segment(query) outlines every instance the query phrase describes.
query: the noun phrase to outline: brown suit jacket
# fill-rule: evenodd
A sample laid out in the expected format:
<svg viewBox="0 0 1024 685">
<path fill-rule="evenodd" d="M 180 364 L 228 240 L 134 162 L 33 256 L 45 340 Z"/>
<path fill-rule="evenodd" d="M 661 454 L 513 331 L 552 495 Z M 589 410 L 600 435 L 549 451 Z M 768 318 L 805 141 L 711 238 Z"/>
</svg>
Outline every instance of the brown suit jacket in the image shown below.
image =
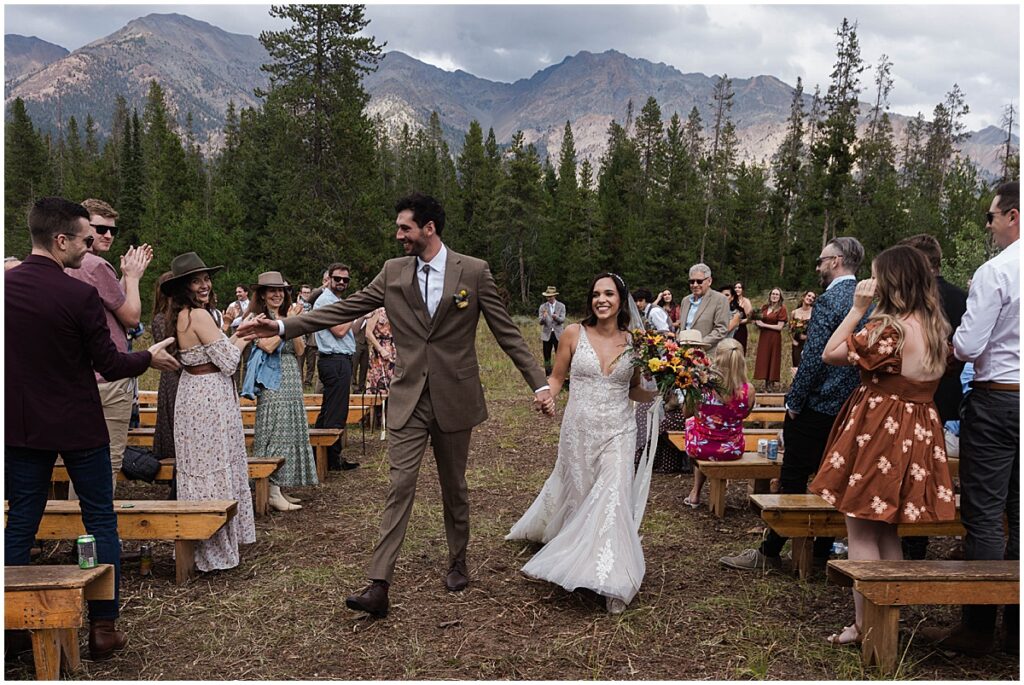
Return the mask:
<svg viewBox="0 0 1024 685">
<path fill-rule="evenodd" d="M 393 332 L 397 359 L 389 394 L 388 424 L 395 428 L 404 427 L 426 387 L 428 387 L 436 420 L 444 432 L 467 430 L 485 420 L 487 415 L 475 346 L 477 324 L 481 312 L 499 344 L 534 390 L 547 384 L 544 374 L 502 303 L 486 261 L 456 253 L 448 248 L 442 297 L 432 320 L 429 315 L 417 282 L 415 257 L 404 257 L 388 260 L 380 272 L 367 287 L 340 302 L 284 320 L 285 338 L 291 338 L 349 321 L 384 305 Z M 466 290 L 465 307 L 459 308 L 454 297 L 461 290 Z"/>
<path fill-rule="evenodd" d="M 727 297 L 716 291 L 710 289 L 702 299 L 691 327 L 702 334 L 704 342 L 709 344 L 708 352 L 712 351 L 725 336 L 727 332 L 729 319 L 729 309 Z M 684 327 L 691 307 L 690 298 L 686 296 L 680 304 L 680 326 Z"/>
</svg>

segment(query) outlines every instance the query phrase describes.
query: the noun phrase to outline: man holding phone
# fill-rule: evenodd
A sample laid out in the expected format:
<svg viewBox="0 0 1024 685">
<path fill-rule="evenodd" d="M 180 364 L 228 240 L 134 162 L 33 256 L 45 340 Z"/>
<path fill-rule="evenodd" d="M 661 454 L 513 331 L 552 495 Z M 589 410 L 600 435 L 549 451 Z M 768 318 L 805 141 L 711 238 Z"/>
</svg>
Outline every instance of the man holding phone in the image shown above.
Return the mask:
<svg viewBox="0 0 1024 685">
<path fill-rule="evenodd" d="M 111 340 L 118 352 L 123 354 L 128 352 L 127 331 L 138 327 L 142 311 L 139 287 L 139 283 L 153 256 L 152 248 L 146 244 L 130 248 L 120 260 L 122 277 L 119 281 L 113 267 L 102 255 L 110 250 L 118 231 L 116 224 L 118 213 L 106 202 L 96 199 L 88 199 L 81 203 L 89 213 L 90 230 L 93 240 L 79 267 L 65 269 L 67 275 L 96 287 L 103 305 Z M 110 454 L 113 483 L 116 489 L 116 476 L 121 467 L 126 444 L 134 396 L 133 377 L 108 382 L 98 371 L 95 375 L 110 441 Z"/>
</svg>

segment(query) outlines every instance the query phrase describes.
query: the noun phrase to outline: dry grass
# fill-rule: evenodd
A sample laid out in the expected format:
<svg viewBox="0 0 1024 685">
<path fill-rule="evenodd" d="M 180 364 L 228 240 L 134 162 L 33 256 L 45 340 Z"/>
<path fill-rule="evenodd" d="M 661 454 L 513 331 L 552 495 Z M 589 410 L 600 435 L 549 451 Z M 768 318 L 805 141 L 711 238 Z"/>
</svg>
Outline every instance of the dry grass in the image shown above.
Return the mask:
<svg viewBox="0 0 1024 685">
<path fill-rule="evenodd" d="M 448 593 L 442 587 L 446 550 L 436 469 L 429 451 L 423 464 L 417 501 L 394 580 L 391 615 L 380 621 L 346 610 L 343 598 L 362 586 L 388 486 L 384 443 L 368 436 L 365 456 L 357 440 L 348 454 L 363 464 L 357 471 L 332 473 L 326 484 L 299 492 L 306 502 L 303 511 L 258 518 L 258 543 L 244 550 L 239 568 L 207 575 L 176 588 L 170 543 L 157 544 L 154 577 L 140 578 L 136 564 L 124 565 L 122 626 L 130 632 L 130 649 L 110 662 L 86 662 L 75 679 L 303 679 L 513 679 L 626 680 L 867 679 L 875 674 L 862 670 L 856 650 L 828 648 L 823 638 L 848 620 L 853 610 L 849 592 L 817 580 L 802 583 L 785 574 L 749 575 L 722 569 L 716 559 L 757 543 L 760 520 L 745 506 L 744 484 L 732 485 L 723 521 L 681 504 L 691 484 L 689 475 L 656 475 L 642 532 L 648 570 L 639 596 L 622 616 L 608 617 L 599 598 L 587 591 L 572 592 L 521 577 L 518 570 L 536 547 L 503 541 L 504 534 L 534 498 L 556 458 L 558 422 L 537 417 L 529 408 L 530 391 L 483 326 L 478 345 L 491 416 L 475 433 L 469 464 L 472 536 L 468 561 L 473 582 L 464 593 Z M 904 679 L 1018 679 L 1019 659 L 1005 655 L 950 660 L 912 642 L 898 674 Z M 905 610 L 904 642 L 918 623 L 951 623 L 953 608 L 924 607 Z M 120 496 L 159 498 L 167 493 L 161 486 L 131 485 Z M 31 670 L 12 659 L 5 664 L 5 678 L 30 678 Z M 523 319 L 522 328 L 540 358 L 533 324 Z M 953 542 L 937 540 L 932 553 L 947 554 Z"/>
</svg>

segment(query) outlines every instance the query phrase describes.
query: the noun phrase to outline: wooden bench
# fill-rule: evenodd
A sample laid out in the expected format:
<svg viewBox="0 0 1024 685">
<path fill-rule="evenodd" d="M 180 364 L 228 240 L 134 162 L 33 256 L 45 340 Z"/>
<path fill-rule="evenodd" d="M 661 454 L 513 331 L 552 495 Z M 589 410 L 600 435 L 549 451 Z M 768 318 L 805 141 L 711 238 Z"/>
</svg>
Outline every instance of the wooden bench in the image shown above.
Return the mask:
<svg viewBox="0 0 1024 685">
<path fill-rule="evenodd" d="M 113 600 L 115 595 L 115 577 L 113 565 L 101 564 L 94 568 L 84 569 L 70 565 L 4 566 L 5 596 L 5 630 L 28 630 L 31 637 L 37 680 L 55 680 L 59 678 L 61 664 L 70 672 L 75 671 L 80 665 L 78 630 L 83 624 L 83 600 Z"/>
<path fill-rule="evenodd" d="M 350 394 L 350 406 L 367 406 L 371 407 L 380 406 L 387 397 L 387 393 L 375 394 L 371 393 L 363 394 Z M 156 407 L 158 400 L 158 391 L 149 391 L 139 390 L 139 407 Z M 305 393 L 303 397 L 304 407 L 321 407 L 323 400 L 323 395 L 319 393 Z M 240 406 L 256 406 L 256 400 L 240 397 L 239 400 Z"/>
<path fill-rule="evenodd" d="M 785 403 L 785 393 L 757 393 L 755 397 L 755 408 L 762 407 L 783 407 Z"/>
<path fill-rule="evenodd" d="M 815 494 L 752 494 L 749 499 L 761 511 L 761 517 L 770 528 L 780 535 L 791 539 L 793 563 L 801 578 L 806 578 L 811 571 L 813 537 L 846 537 L 846 516 Z M 957 497 L 957 514 L 953 521 L 898 524 L 897 531 L 900 536 L 962 536 L 964 531 L 959 512 L 959 497 Z"/>
<path fill-rule="evenodd" d="M 757 444 L 759 439 L 778 439 L 779 429 L 744 428 L 744 452 L 757 452 Z M 668 431 L 668 437 L 671 443 L 678 449 L 685 451 L 685 433 L 682 431 Z M 780 459 L 782 455 L 782 445 L 780 445 Z"/>
<path fill-rule="evenodd" d="M 731 461 L 712 461 L 696 460 L 696 465 L 709 481 L 709 494 L 708 505 L 711 512 L 719 518 L 724 518 L 726 491 L 729 480 L 753 480 L 752 493 L 769 493 L 770 479 L 778 477 L 781 470 L 781 460 L 770 460 L 753 452 L 743 454 L 740 459 Z"/>
<path fill-rule="evenodd" d="M 165 501 L 137 500 L 114 500 L 114 510 L 118 518 L 118 534 L 122 540 L 171 540 L 175 541 L 176 583 L 180 585 L 195 574 L 194 552 L 196 542 L 209 539 L 237 514 L 237 502 L 233 500 Z M 86 532 L 81 517 L 78 501 L 56 501 L 48 501 L 36 535 L 37 539 L 54 540 L 73 540 Z M 5 500 L 5 521 L 8 504 Z"/>
<path fill-rule="evenodd" d="M 768 428 L 770 424 L 777 424 L 781 426 L 786 416 L 786 409 L 783 407 L 757 407 L 755 406 L 750 413 L 744 420 L 744 426 L 748 425 L 753 426 L 758 424 L 764 428 Z"/>
<path fill-rule="evenodd" d="M 284 462 L 284 458 L 248 458 L 248 477 L 254 480 L 254 512 L 258 517 L 269 513 L 269 478 Z M 155 481 L 169 481 L 173 478 L 175 459 L 160 459 L 161 465 L 156 477 Z M 59 462 L 53 469 L 51 481 L 55 483 L 65 483 L 70 481 L 66 468 Z M 119 470 L 117 477 L 119 481 L 127 481 L 127 477 Z"/>
<path fill-rule="evenodd" d="M 1009 604 L 1019 604 L 1019 561 L 864 561 L 834 560 L 828 562 L 827 578 L 837 585 L 851 587 L 862 594 L 865 601 L 861 630 L 862 638 L 862 662 L 865 667 L 876 665 L 886 676 L 896 671 L 898 652 L 899 606 L 914 605 Z"/>
<path fill-rule="evenodd" d="M 156 423 L 156 415 L 157 409 L 153 407 L 140 407 L 139 414 L 139 422 L 141 427 L 154 427 Z M 358 424 L 370 410 L 371 406 L 350 406 L 346 419 L 346 424 Z M 243 427 L 251 428 L 255 426 L 256 406 L 241 406 L 240 410 Z M 308 425 L 313 426 L 319 417 L 320 407 L 305 407 Z"/>
</svg>

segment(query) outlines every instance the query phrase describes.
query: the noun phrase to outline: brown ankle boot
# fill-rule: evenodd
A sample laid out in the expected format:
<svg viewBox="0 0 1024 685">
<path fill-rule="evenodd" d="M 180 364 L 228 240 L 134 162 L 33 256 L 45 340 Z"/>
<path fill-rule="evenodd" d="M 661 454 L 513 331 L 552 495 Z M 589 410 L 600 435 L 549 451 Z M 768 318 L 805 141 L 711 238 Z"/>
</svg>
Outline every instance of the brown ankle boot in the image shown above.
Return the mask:
<svg viewBox="0 0 1024 685">
<path fill-rule="evenodd" d="M 95 661 L 109 659 L 115 651 L 123 650 L 128 641 L 126 634 L 116 629 L 114 619 L 95 619 L 90 621 L 89 648 L 91 658 Z"/>
</svg>

